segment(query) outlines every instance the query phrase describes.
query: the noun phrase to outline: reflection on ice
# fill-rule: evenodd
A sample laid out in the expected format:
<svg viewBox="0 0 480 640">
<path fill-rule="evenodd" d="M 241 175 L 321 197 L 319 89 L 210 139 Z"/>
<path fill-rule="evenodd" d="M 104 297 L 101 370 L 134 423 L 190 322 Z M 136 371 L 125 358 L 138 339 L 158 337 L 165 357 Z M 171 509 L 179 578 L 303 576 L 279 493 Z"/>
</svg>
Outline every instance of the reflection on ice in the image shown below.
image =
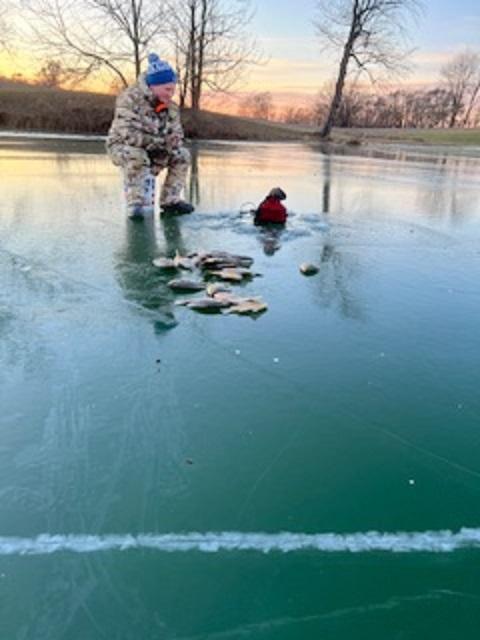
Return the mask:
<svg viewBox="0 0 480 640">
<path fill-rule="evenodd" d="M 265 255 L 272 256 L 281 248 L 281 242 L 285 229 L 272 226 L 268 227 L 258 228 L 257 237 L 263 248 Z"/>
<path fill-rule="evenodd" d="M 173 298 L 171 291 L 167 286 L 168 276 L 163 275 L 151 264 L 158 253 L 158 247 L 156 239 L 156 232 L 153 219 L 147 218 L 142 222 L 127 220 L 125 226 L 125 244 L 115 253 L 115 269 L 118 281 L 124 293 L 126 301 L 134 302 L 149 311 L 159 312 L 153 316 L 155 329 L 160 331 L 172 327 L 176 324 L 172 308 Z M 177 223 L 171 223 L 165 230 L 165 236 L 169 248 L 181 246 L 180 238 Z"/>
<path fill-rule="evenodd" d="M 363 316 L 362 304 L 356 293 L 356 282 L 359 277 L 358 271 L 360 267 L 359 262 L 354 255 L 343 249 L 336 246 L 327 239 L 320 252 L 320 268 L 318 278 L 318 296 L 322 304 L 326 307 L 337 307 L 341 314 L 346 318 L 357 320 L 361 320 Z"/>
</svg>

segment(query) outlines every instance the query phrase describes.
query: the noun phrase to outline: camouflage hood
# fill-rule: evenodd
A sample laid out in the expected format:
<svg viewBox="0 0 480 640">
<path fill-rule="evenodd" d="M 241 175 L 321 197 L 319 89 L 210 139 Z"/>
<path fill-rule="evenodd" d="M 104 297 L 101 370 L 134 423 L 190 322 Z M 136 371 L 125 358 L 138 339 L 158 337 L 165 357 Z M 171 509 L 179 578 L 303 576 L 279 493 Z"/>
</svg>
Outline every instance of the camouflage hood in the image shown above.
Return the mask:
<svg viewBox="0 0 480 640">
<path fill-rule="evenodd" d="M 136 83 L 132 86 L 138 88 L 138 92 L 143 95 L 144 99 L 150 104 L 154 107 L 157 105 L 158 101 L 156 97 L 153 94 L 149 86 L 146 81 L 146 73 L 142 73 L 137 79 Z"/>
<path fill-rule="evenodd" d="M 117 97 L 114 118 L 107 137 L 107 150 L 114 145 L 131 146 L 144 149 L 148 151 L 163 151 L 170 154 L 183 147 L 183 131 L 180 119 L 179 107 L 172 103 L 168 108 L 158 114 L 154 109 L 159 103 L 146 82 L 145 74 L 141 74 L 135 84 L 125 90 Z"/>
</svg>

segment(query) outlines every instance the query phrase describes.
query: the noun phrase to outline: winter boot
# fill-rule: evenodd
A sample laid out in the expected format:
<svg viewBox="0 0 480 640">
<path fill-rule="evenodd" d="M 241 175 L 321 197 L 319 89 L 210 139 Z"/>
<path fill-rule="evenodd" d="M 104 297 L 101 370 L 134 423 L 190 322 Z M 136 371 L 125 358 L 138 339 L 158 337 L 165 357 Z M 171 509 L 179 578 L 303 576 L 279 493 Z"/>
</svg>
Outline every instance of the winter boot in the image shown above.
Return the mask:
<svg viewBox="0 0 480 640">
<path fill-rule="evenodd" d="M 169 213 L 179 215 L 188 214 L 194 212 L 194 207 L 189 203 L 185 201 L 179 200 L 180 201 L 170 203 L 166 203 L 161 205 L 161 209 L 162 213 Z"/>
<path fill-rule="evenodd" d="M 128 215 L 129 219 L 135 220 L 139 220 L 144 218 L 144 210 L 142 205 L 140 204 L 136 204 L 134 205 L 130 205 L 128 208 Z"/>
</svg>

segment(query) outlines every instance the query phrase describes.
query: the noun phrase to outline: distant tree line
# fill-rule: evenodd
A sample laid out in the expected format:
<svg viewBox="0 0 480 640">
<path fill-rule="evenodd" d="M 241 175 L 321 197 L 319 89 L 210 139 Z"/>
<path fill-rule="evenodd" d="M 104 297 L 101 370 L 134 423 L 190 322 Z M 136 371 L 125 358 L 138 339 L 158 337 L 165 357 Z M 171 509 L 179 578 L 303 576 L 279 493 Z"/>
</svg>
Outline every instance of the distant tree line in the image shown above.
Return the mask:
<svg viewBox="0 0 480 640">
<path fill-rule="evenodd" d="M 0 50 L 8 47 L 13 37 L 10 16 L 15 8 L 19 27 L 18 38 L 36 54 L 41 66 L 36 79 L 39 85 L 52 88 L 81 86 L 81 81 L 95 76 L 109 79 L 111 89 L 118 92 L 135 79 L 144 67 L 147 53 L 153 49 L 174 63 L 177 69 L 180 105 L 199 111 L 206 93 L 228 92 L 237 84 L 248 67 L 262 62 L 262 57 L 249 31 L 253 16 L 251 0 L 0 0 Z M 361 91 L 360 78 L 364 76 L 375 82 L 382 70 L 387 71 L 390 80 L 408 68 L 408 23 L 421 12 L 421 0 L 317 0 L 316 29 L 322 43 L 338 60 L 336 76 L 328 91 L 320 94 L 313 108 L 293 104 L 282 110 L 275 107 L 272 94 L 266 91 L 250 94 L 239 106 L 239 114 L 258 119 L 282 121 L 293 124 L 309 124 L 320 127 L 321 137 L 328 137 L 332 126 L 401 127 L 470 127 L 479 125 L 480 53 L 467 50 L 455 56 L 442 69 L 437 86 L 415 90 L 402 89 L 387 93 Z"/>
<path fill-rule="evenodd" d="M 341 98 L 336 108 L 332 123 L 338 127 L 422 128 L 480 127 L 480 54 L 467 50 L 454 56 L 441 69 L 439 82 L 434 86 L 416 89 L 403 88 L 384 93 L 368 91 L 356 84 L 346 84 L 343 88 Z M 272 93 L 262 92 L 243 98 L 238 110 L 239 114 L 251 117 L 275 120 L 291 124 L 302 124 L 322 127 L 330 115 L 332 90 L 329 88 L 319 94 L 311 108 L 292 105 L 283 109 L 275 108 Z"/>
<path fill-rule="evenodd" d="M 472 127 L 480 126 L 480 108 L 477 91 L 466 93 L 462 96 L 455 94 L 446 84 L 429 88 L 412 90 L 400 89 L 384 94 L 372 94 L 349 88 L 344 92 L 334 119 L 334 125 L 340 127 L 420 128 L 435 128 Z M 324 121 L 328 112 L 328 96 L 320 97 L 310 115 L 310 122 L 319 124 Z"/>
</svg>

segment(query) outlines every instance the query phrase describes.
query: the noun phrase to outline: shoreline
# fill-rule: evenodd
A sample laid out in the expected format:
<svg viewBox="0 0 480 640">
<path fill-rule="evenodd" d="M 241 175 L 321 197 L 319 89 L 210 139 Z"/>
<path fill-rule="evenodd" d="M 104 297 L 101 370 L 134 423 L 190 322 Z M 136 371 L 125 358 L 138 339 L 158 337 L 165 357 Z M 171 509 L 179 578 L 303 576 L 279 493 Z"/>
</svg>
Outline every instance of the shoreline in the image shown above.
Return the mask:
<svg viewBox="0 0 480 640">
<path fill-rule="evenodd" d="M 384 129 L 334 128 L 332 137 L 328 140 L 321 140 L 313 129 L 309 129 L 299 126 L 298 128 L 280 123 L 241 119 L 242 121 L 264 130 L 265 138 L 259 138 L 246 135 L 238 136 L 237 132 L 230 130 L 227 135 L 199 136 L 186 134 L 186 139 L 193 141 L 209 140 L 247 142 L 259 142 L 263 141 L 280 142 L 302 142 L 306 141 L 324 145 L 331 144 L 347 144 L 351 146 L 361 146 L 368 143 L 386 145 L 397 144 L 397 145 L 430 147 L 434 146 L 457 147 L 480 147 L 480 128 L 472 129 Z M 59 130 L 28 128 L 0 128 L 0 137 L 23 138 L 21 137 L 48 139 L 64 138 L 75 140 L 105 140 L 108 134 L 96 132 L 73 132 L 65 130 Z M 208 114 L 220 117 L 235 118 L 221 114 Z M 269 138 L 268 134 L 272 132 L 276 135 Z"/>
<path fill-rule="evenodd" d="M 392 155 L 405 154 L 421 157 L 435 157 L 447 155 L 473 159 L 480 159 L 480 144 L 465 144 L 425 142 L 418 139 L 403 139 L 393 136 L 387 139 L 374 129 L 374 135 L 357 140 L 357 130 L 341 130 L 340 136 L 336 130 L 333 140 L 323 142 L 312 136 L 301 135 L 296 138 L 278 139 L 196 138 L 186 138 L 187 144 L 206 143 L 225 145 L 233 144 L 240 145 L 285 144 L 289 145 L 302 144 L 317 147 L 320 151 L 352 155 L 371 155 L 379 157 L 391 158 Z M 31 142 L 42 142 L 91 143 L 102 144 L 106 139 L 106 135 L 96 134 L 86 134 L 32 130 L 26 130 L 0 129 L 0 146 L 18 141 L 19 144 Z M 348 131 L 350 135 L 344 135 Z"/>
</svg>

